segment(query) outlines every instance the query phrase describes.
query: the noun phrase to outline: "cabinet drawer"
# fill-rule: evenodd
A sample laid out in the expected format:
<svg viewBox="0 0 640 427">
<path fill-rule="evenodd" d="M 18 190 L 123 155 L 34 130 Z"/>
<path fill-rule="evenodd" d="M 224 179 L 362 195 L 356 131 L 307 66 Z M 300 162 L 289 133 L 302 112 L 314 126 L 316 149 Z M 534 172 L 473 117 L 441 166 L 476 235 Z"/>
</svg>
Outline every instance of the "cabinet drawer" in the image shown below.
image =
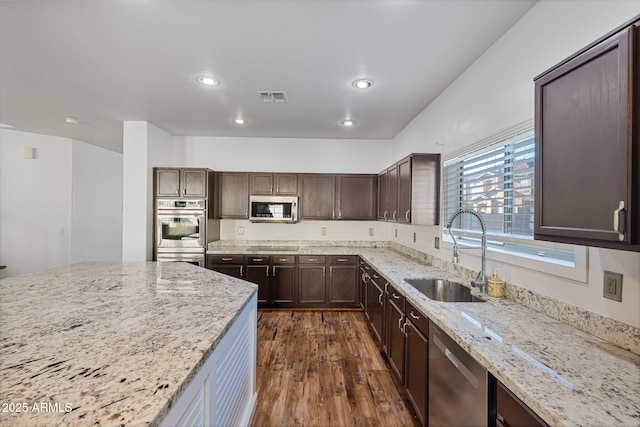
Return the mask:
<svg viewBox="0 0 640 427">
<path fill-rule="evenodd" d="M 357 256 L 330 256 L 330 264 L 333 265 L 338 264 L 355 265 L 357 262 Z"/>
<path fill-rule="evenodd" d="M 267 266 L 270 262 L 270 256 L 266 255 L 247 255 L 246 257 L 246 261 L 248 265 L 260 265 L 267 264 Z"/>
<path fill-rule="evenodd" d="M 244 260 L 242 255 L 229 255 L 223 254 L 225 255 L 207 255 L 207 259 L 210 264 L 243 264 Z"/>
<path fill-rule="evenodd" d="M 428 336 L 428 318 L 422 313 L 412 304 L 407 300 L 405 310 L 406 315 L 417 328 L 425 337 Z"/>
<path fill-rule="evenodd" d="M 303 255 L 298 257 L 298 262 L 301 264 L 325 264 L 326 262 L 326 258 L 327 257 L 323 256 Z"/>
<path fill-rule="evenodd" d="M 295 256 L 293 255 L 274 255 L 276 256 L 271 256 L 271 260 L 272 264 L 276 265 L 283 264 L 295 264 Z"/>
<path fill-rule="evenodd" d="M 391 285 L 389 284 L 387 287 L 387 289 L 389 301 L 393 301 L 394 304 L 402 310 L 406 309 L 405 308 L 405 297 L 399 292 Z"/>
</svg>

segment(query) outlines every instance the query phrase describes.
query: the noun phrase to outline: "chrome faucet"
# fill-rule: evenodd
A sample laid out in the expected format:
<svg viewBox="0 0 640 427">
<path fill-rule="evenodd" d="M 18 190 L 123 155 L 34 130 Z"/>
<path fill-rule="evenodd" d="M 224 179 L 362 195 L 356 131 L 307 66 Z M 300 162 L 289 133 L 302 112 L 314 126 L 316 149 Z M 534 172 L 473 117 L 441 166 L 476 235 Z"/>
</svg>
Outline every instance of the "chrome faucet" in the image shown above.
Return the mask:
<svg viewBox="0 0 640 427">
<path fill-rule="evenodd" d="M 487 282 L 485 274 L 486 248 L 487 241 L 486 238 L 486 227 L 483 219 L 478 212 L 468 209 L 458 209 L 450 218 L 446 227 L 454 242 L 452 263 L 456 264 L 459 263 L 459 249 L 481 249 L 481 270 L 476 279 L 471 282 L 472 287 L 480 286 L 480 292 L 486 292 L 486 288 Z M 468 246 L 461 248 L 459 248 L 455 237 L 451 229 L 452 224 L 455 219 L 464 214 L 468 214 L 472 215 L 478 219 L 480 223 L 482 231 L 481 246 Z"/>
</svg>

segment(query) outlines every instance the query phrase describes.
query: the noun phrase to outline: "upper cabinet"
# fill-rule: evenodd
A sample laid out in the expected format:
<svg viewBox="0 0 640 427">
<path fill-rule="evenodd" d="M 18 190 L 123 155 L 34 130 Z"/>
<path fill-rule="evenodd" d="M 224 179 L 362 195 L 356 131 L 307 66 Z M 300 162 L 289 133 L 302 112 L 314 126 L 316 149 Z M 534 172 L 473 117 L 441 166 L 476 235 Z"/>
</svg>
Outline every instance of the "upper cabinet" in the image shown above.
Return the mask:
<svg viewBox="0 0 640 427">
<path fill-rule="evenodd" d="M 377 215 L 378 219 L 394 222 L 421 225 L 439 225 L 440 158 L 440 154 L 412 154 L 398 162 L 379 174 L 378 187 L 378 200 Z"/>
<path fill-rule="evenodd" d="M 300 219 L 321 219 L 326 220 L 335 219 L 335 175 L 329 174 L 304 174 L 300 176 L 301 185 L 300 210 Z"/>
<path fill-rule="evenodd" d="M 218 180 L 219 182 L 219 217 L 222 219 L 245 219 L 249 217 L 249 182 L 250 174 L 246 172 L 220 172 Z"/>
<path fill-rule="evenodd" d="M 337 187 L 336 192 L 337 219 L 348 220 L 375 220 L 377 180 L 377 175 L 363 175 L 352 174 L 348 175 L 339 175 L 335 178 Z"/>
<path fill-rule="evenodd" d="M 294 196 L 298 195 L 298 174 L 258 173 L 251 173 L 251 195 L 271 195 Z"/>
<path fill-rule="evenodd" d="M 640 251 L 640 104 L 640 18 L 635 21 L 607 35 L 534 79 L 535 83 L 535 126 L 536 142 L 535 239 L 628 250 Z"/>
<path fill-rule="evenodd" d="M 155 197 L 194 197 L 204 198 L 208 197 L 208 185 L 211 171 L 204 169 L 154 168 L 154 175 L 156 192 Z"/>
</svg>

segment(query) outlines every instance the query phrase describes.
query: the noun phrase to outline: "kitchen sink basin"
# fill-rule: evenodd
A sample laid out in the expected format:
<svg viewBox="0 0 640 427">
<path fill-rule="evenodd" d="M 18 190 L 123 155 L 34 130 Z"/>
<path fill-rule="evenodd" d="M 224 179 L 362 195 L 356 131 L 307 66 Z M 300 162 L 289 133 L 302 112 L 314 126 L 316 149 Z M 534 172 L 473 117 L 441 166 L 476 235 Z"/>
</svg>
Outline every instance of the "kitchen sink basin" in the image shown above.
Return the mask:
<svg viewBox="0 0 640 427">
<path fill-rule="evenodd" d="M 471 289 L 461 284 L 442 279 L 405 279 L 405 281 L 429 298 L 436 301 L 449 302 L 486 302 L 483 299 L 471 294 Z"/>
</svg>

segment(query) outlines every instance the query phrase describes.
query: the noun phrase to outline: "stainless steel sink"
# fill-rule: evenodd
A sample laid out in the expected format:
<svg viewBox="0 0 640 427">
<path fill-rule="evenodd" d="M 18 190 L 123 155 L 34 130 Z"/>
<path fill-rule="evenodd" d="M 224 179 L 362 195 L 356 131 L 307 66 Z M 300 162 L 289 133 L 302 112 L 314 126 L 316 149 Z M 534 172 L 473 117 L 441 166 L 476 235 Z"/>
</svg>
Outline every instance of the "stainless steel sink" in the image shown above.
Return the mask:
<svg viewBox="0 0 640 427">
<path fill-rule="evenodd" d="M 471 294 L 471 289 L 461 284 L 442 279 L 405 279 L 405 281 L 432 300 L 446 302 L 486 302 L 483 299 Z"/>
</svg>

